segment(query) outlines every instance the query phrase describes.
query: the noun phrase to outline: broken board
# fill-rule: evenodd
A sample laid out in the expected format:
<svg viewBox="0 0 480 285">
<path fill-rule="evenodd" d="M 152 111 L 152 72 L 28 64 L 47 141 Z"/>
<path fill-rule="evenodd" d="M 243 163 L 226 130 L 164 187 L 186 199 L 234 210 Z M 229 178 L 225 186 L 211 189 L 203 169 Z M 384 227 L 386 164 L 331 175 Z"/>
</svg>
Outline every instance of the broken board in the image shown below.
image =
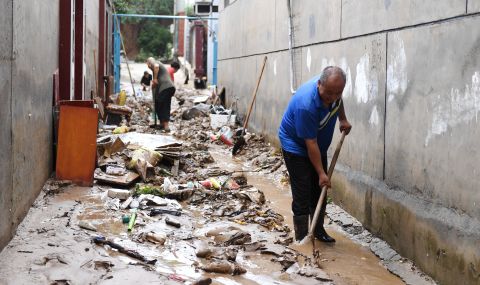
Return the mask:
<svg viewBox="0 0 480 285">
<path fill-rule="evenodd" d="M 60 107 L 60 117 L 58 135 L 58 143 L 56 167 L 56 178 L 59 180 L 70 180 L 82 186 L 89 186 L 93 185 L 93 179 L 95 166 L 96 150 L 96 143 L 98 116 L 98 110 L 93 108 L 62 105 Z"/>
<path fill-rule="evenodd" d="M 120 176 L 110 175 L 102 172 L 97 171 L 95 174 L 94 178 L 99 181 L 104 183 L 116 185 L 126 187 L 133 183 L 135 180 L 139 178 L 139 174 L 129 171 L 128 170 L 126 174 Z"/>
</svg>

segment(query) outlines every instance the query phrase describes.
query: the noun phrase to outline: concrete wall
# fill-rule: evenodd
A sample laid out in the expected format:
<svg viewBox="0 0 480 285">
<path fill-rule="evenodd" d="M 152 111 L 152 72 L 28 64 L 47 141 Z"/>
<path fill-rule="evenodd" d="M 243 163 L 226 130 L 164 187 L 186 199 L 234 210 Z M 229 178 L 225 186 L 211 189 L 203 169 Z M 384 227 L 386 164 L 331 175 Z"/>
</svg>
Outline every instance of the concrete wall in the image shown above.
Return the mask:
<svg viewBox="0 0 480 285">
<path fill-rule="evenodd" d="M 87 99 L 91 98 L 91 93 L 92 91 L 96 92 L 95 66 L 97 69 L 97 76 L 98 74 L 98 70 L 99 62 L 98 58 L 99 54 L 98 48 L 99 34 L 99 1 L 90 1 L 86 0 L 88 1 L 84 1 L 86 17 L 84 22 L 85 28 L 85 46 L 84 51 L 85 73 L 84 78 L 85 76 L 85 98 Z M 94 50 L 95 52 L 96 62 L 94 62 Z M 103 84 L 102 82 L 98 82 L 98 84 Z"/>
<path fill-rule="evenodd" d="M 15 229 L 27 212 L 52 170 L 52 103 L 53 93 L 52 86 L 53 74 L 58 66 L 58 16 L 59 4 L 58 0 L 47 1 L 24 0 L 20 1 L 0 0 L 0 7 L 0 74 L 0 90 L 2 100 L 0 118 L 2 125 L 0 132 L 0 154 L 2 158 L 0 176 L 0 214 L 2 218 L 0 224 L 0 248 L 2 248 L 11 237 Z"/>
<path fill-rule="evenodd" d="M 0 216 L 3 216 L 0 220 L 0 249 L 6 242 L 10 238 L 12 226 L 10 220 L 12 216 L 11 212 L 12 204 L 12 115 L 11 117 L 12 83 L 11 79 L 12 73 L 12 15 L 12 1 L 6 0 L 1 0 L 0 3 L 0 34 L 0 96 L 2 103 L 0 106 L 0 120 L 1 124 L 0 133 L 0 166 L 0 197 Z"/>
<path fill-rule="evenodd" d="M 480 111 L 480 14 L 480 0 L 401 1 L 385 0 L 353 1 L 305 0 L 292 2 L 293 28 L 294 88 L 320 72 L 326 65 L 339 65 L 347 72 L 347 85 L 343 94 L 347 115 L 354 128 L 344 144 L 335 181 L 334 200 L 361 220 L 367 228 L 388 242 L 403 255 L 410 258 L 442 284 L 480 284 L 480 249 L 477 244 L 480 237 L 480 182 L 476 178 L 480 170 L 477 162 L 480 157 L 477 147 L 480 136 L 477 118 Z M 290 97 L 290 53 L 288 49 L 288 8 L 286 0 L 238 0 L 229 4 L 221 3 L 219 26 L 219 87 L 226 86 L 228 102 L 239 99 L 240 112 L 244 114 L 254 88 L 264 55 L 269 57 L 249 126 L 265 135 L 273 142 L 278 143 L 277 130 Z"/>
</svg>

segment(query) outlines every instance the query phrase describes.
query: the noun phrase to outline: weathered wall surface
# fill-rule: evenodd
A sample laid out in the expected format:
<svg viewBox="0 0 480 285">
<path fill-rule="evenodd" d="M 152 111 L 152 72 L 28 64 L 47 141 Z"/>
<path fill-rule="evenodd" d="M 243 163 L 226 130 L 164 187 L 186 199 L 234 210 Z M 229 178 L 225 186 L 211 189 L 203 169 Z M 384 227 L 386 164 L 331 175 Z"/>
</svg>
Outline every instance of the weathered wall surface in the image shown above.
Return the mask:
<svg viewBox="0 0 480 285">
<path fill-rule="evenodd" d="M 1 124 L 0 133 L 0 157 L 3 157 L 0 161 L 0 193 L 0 215 L 3 219 L 0 219 L 0 249 L 8 241 L 11 235 L 11 223 L 9 222 L 11 217 L 12 185 L 12 149 L 11 126 L 11 98 L 12 84 L 11 79 L 12 55 L 12 1 L 8 0 L 1 0 L 0 3 L 0 34 L 0 98 L 2 102 L 0 105 L 0 120 Z"/>
<path fill-rule="evenodd" d="M 344 144 L 332 193 L 336 202 L 360 219 L 367 228 L 388 242 L 403 255 L 412 259 L 442 284 L 478 284 L 480 280 L 480 206 L 480 183 L 476 177 L 480 173 L 478 143 L 480 137 L 478 114 L 480 110 L 480 14 L 480 0 L 403 1 L 377 0 L 353 1 L 304 0 L 292 1 L 294 88 L 316 75 L 327 65 L 339 65 L 347 72 L 347 84 L 343 96 L 348 118 L 355 127 Z M 286 0 L 255 1 L 251 0 L 238 0 L 229 5 L 220 4 L 219 41 L 219 86 L 226 86 L 228 101 L 239 99 L 240 112 L 244 113 L 250 100 L 264 55 L 269 57 L 249 127 L 263 133 L 273 142 L 278 143 L 277 131 L 282 116 L 291 96 L 290 87 L 289 14 Z"/>
<path fill-rule="evenodd" d="M 39 1 L 30 0 L 16 1 L 0 0 L 0 24 L 2 28 L 0 32 L 0 87 L 2 102 L 0 117 L 2 124 L 0 132 L 0 152 L 2 157 L 0 177 L 0 213 L 2 217 L 0 224 L 0 249 L 7 243 L 16 228 L 27 212 L 52 170 L 52 105 L 53 91 L 52 76 L 58 66 L 58 1 Z"/>
<path fill-rule="evenodd" d="M 98 71 L 99 59 L 98 61 L 99 53 L 98 49 L 99 33 L 99 16 L 98 18 L 99 10 L 99 1 L 85 1 L 84 3 L 87 17 L 85 19 L 85 46 L 84 50 L 85 54 L 84 56 L 85 66 L 85 98 L 91 98 L 91 91 L 97 92 L 96 88 L 95 67 Z M 94 50 L 95 52 L 95 61 L 94 63 Z M 98 84 L 102 84 L 102 82 L 98 82 Z"/>
</svg>

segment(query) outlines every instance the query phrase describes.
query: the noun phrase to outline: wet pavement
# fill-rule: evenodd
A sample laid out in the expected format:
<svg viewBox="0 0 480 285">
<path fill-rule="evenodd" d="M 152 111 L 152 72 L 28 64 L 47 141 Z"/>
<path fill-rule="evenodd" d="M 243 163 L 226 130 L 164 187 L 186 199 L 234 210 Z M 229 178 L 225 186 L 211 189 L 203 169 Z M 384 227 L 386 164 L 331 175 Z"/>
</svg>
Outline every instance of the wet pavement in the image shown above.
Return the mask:
<svg viewBox="0 0 480 285">
<path fill-rule="evenodd" d="M 209 116 L 200 111 L 192 120 L 183 120 L 185 112 L 193 106 L 192 99 L 210 93 L 179 88 L 173 107 L 172 134 L 149 128 L 151 96 L 139 93 L 136 100 L 129 95 L 128 104 L 134 111 L 129 133 L 118 135 L 126 146 L 111 153 L 101 148 L 98 165 L 103 164 L 96 172 L 108 172 L 108 167 L 124 168 L 131 164 L 142 177 L 131 185 L 122 189 L 129 190 L 124 198 L 120 186 L 96 182 L 93 187 L 79 187 L 65 182 L 49 180 L 9 244 L 0 254 L 0 284 L 131 284 L 137 281 L 146 284 L 406 284 L 435 284 L 430 278 L 422 273 L 409 261 L 400 257 L 384 243 L 369 234 L 357 221 L 335 205 L 330 204 L 327 209 L 329 217 L 326 229 L 337 241 L 333 246 L 316 242 L 316 257 L 311 242 L 301 246 L 292 242 L 292 218 L 290 208 L 291 199 L 286 171 L 279 152 L 264 141 L 261 135 L 249 134 L 248 147 L 235 157 L 217 130 L 211 129 Z M 158 163 L 147 155 L 132 163 L 141 148 L 158 150 L 162 158 Z M 103 142 L 111 135 L 111 127 L 100 127 L 99 140 Z M 136 220 L 130 232 L 128 222 L 135 214 Z M 132 68 L 143 71 L 145 65 L 131 64 Z"/>
</svg>

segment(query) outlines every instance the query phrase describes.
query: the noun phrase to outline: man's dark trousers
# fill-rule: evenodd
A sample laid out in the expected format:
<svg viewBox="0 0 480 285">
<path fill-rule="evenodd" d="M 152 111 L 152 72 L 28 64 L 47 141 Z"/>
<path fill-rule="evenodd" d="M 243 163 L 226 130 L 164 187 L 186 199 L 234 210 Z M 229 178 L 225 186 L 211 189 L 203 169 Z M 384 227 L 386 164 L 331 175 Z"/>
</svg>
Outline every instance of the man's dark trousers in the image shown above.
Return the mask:
<svg viewBox="0 0 480 285">
<path fill-rule="evenodd" d="M 303 223 L 302 219 L 307 221 L 307 233 L 308 231 L 308 216 L 313 217 L 321 192 L 321 188 L 319 185 L 319 177 L 314 167 L 309 158 L 302 156 L 283 150 L 283 155 L 290 178 L 291 187 L 293 199 L 292 204 L 292 209 L 294 216 L 294 224 L 296 231 L 296 239 L 302 239 L 306 230 L 298 223 Z M 325 199 L 322 206 L 318 222 L 316 228 L 316 232 L 323 229 L 323 223 L 326 209 L 327 199 Z M 323 168 L 326 174 L 328 170 L 327 156 L 322 153 L 321 158 Z"/>
</svg>

